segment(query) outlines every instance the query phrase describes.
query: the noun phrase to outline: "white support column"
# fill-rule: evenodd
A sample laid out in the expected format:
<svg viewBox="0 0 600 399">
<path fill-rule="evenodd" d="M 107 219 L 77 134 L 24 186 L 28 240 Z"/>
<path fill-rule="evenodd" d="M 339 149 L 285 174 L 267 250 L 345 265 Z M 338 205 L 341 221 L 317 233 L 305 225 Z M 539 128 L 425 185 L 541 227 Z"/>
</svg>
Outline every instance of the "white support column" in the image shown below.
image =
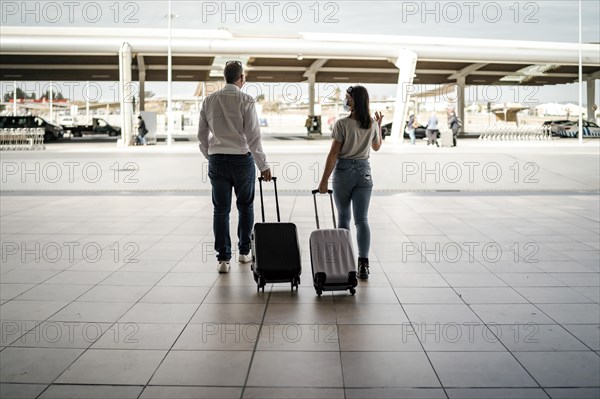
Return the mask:
<svg viewBox="0 0 600 399">
<path fill-rule="evenodd" d="M 416 68 L 417 56 L 415 52 L 405 49 L 401 49 L 397 58 L 393 61 L 396 67 L 399 69 L 399 73 L 394 110 L 392 129 L 390 138 L 392 142 L 401 141 L 403 136 L 404 126 L 406 119 L 410 94 L 414 92 L 412 85 Z"/>
<path fill-rule="evenodd" d="M 315 110 L 315 89 L 316 75 L 319 70 L 327 63 L 328 59 L 318 59 L 312 63 L 303 75 L 308 81 L 308 87 L 309 107 L 308 111 L 310 116 L 314 116 Z"/>
<path fill-rule="evenodd" d="M 142 55 L 138 54 L 137 57 L 138 70 L 139 90 L 139 107 L 140 111 L 145 111 L 145 90 L 146 70 L 144 58 Z"/>
<path fill-rule="evenodd" d="M 594 108 L 595 102 L 595 79 L 592 77 L 586 77 L 587 87 L 587 120 L 590 122 L 596 122 L 595 117 L 595 112 Z"/>
<path fill-rule="evenodd" d="M 460 129 L 460 133 L 464 132 L 465 120 L 465 92 L 466 76 L 457 76 L 457 86 L 456 90 L 457 98 L 457 115 L 461 120 L 463 125 Z"/>
<path fill-rule="evenodd" d="M 119 86 L 121 118 L 121 139 L 117 142 L 124 147 L 131 145 L 133 140 L 133 104 L 132 81 L 132 50 L 130 45 L 126 42 L 122 44 L 119 54 L 120 78 Z"/>
<path fill-rule="evenodd" d="M 314 116 L 315 110 L 315 88 L 316 74 L 312 73 L 308 75 L 308 91 L 309 105 L 308 110 L 310 117 Z"/>
</svg>

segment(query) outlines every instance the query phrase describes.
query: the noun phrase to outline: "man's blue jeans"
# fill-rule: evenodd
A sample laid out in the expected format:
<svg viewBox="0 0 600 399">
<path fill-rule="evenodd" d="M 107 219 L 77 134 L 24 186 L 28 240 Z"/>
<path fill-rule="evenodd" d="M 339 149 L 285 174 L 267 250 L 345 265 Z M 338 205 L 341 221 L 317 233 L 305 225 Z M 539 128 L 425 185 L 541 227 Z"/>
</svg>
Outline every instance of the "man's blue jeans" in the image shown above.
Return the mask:
<svg viewBox="0 0 600 399">
<path fill-rule="evenodd" d="M 212 187 L 212 200 L 214 209 L 213 218 L 213 229 L 215 240 L 215 250 L 219 261 L 230 261 L 232 254 L 229 226 L 232 197 L 232 187 L 236 195 L 236 202 L 239 218 L 237 231 L 238 235 L 238 249 L 240 254 L 249 254 L 251 247 L 251 237 L 254 221 L 254 210 L 253 205 L 255 193 L 255 179 L 256 175 L 253 156 L 249 153 L 244 155 L 214 154 L 209 156 L 209 176 Z"/>
<path fill-rule="evenodd" d="M 368 160 L 356 160 L 338 159 L 334 170 L 332 187 L 333 185 L 334 198 L 338 213 L 338 228 L 350 229 L 351 211 L 352 210 L 357 231 L 357 237 L 359 257 L 368 258 L 370 247 L 370 228 L 368 222 L 368 213 L 373 184 L 370 165 Z"/>
</svg>

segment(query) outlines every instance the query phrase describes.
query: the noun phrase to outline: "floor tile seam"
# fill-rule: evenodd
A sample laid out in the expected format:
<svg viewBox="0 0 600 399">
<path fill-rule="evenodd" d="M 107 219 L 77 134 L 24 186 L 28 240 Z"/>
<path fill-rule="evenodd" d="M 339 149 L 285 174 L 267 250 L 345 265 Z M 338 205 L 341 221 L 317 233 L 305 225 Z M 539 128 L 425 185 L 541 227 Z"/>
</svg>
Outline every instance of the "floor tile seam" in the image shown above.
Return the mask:
<svg viewBox="0 0 600 399">
<path fill-rule="evenodd" d="M 346 380 L 344 372 L 344 365 L 342 353 L 340 334 L 340 325 L 338 322 L 337 312 L 336 305 L 335 296 L 332 291 L 331 294 L 336 328 L 338 348 L 337 349 L 338 357 L 340 364 L 340 369 L 342 380 L 342 386 L 344 389 L 344 399 L 347 399 L 347 395 L 345 390 L 346 386 Z"/>
<path fill-rule="evenodd" d="M 70 270 L 72 269 L 77 266 L 78 266 L 83 263 L 86 259 L 84 258 L 72 265 L 68 268 L 63 270 L 64 271 L 80 271 L 84 272 L 87 270 Z M 104 250 L 118 242 L 120 245 L 120 240 L 128 236 L 126 235 L 120 234 L 118 239 L 102 248 L 101 247 L 101 251 L 105 251 Z M 86 238 L 87 237 L 93 236 L 96 234 L 87 234 L 82 237 L 78 240 L 80 241 Z M 122 266 L 112 272 L 119 270 L 126 265 L 128 264 L 126 263 L 125 262 Z M 62 273 L 60 273 L 55 276 L 57 276 Z M 120 251 L 120 246 L 119 249 Z"/>
<path fill-rule="evenodd" d="M 137 397 L 138 399 L 145 389 L 146 385 L 134 384 L 99 384 L 95 383 L 91 384 L 81 383 L 64 383 L 54 382 L 47 385 L 47 387 L 35 398 L 39 398 L 48 390 L 54 386 L 67 387 L 71 386 L 84 387 L 124 387 L 122 388 L 129 387 L 136 387 L 141 388 L 140 393 Z M 38 384 L 41 385 L 43 384 Z"/>
<path fill-rule="evenodd" d="M 81 352 L 60 374 L 37 396 L 39 397 L 63 375 L 68 369 L 88 351 L 94 343 L 98 342 L 112 327 L 118 323 L 117 319 L 114 323 L 106 323 L 112 325 L 104 332 L 93 342 L 85 348 L 68 348 L 70 349 L 81 350 Z M 73 300 L 66 305 L 62 308 L 48 317 L 42 322 L 46 322 L 48 319 L 62 310 L 66 307 L 75 302 L 77 300 Z M 98 283 L 90 288 L 86 293 L 100 284 Z M 133 305 L 126 311 L 121 315 L 125 314 L 136 304 L 131 304 Z M 84 292 L 80 297 L 85 294 Z M 51 347 L 47 349 L 52 349 Z"/>
<path fill-rule="evenodd" d="M 55 383 L 61 376 L 65 374 L 66 371 L 86 353 L 88 352 L 93 345 L 97 342 L 115 325 L 119 323 L 119 319 L 133 308 L 141 299 L 143 296 L 135 302 L 125 311 L 121 315 L 118 319 L 113 322 L 109 328 L 103 333 L 92 343 L 88 347 L 83 349 L 82 353 L 72 362 L 70 363 L 68 367 L 63 370 L 53 381 L 49 386 Z M 110 273 L 110 274 L 105 278 L 90 288 L 90 290 L 100 285 L 104 281 L 118 271 L 120 268 Z M 148 289 L 144 295 L 148 293 L 151 289 L 155 287 L 158 282 Z M 46 320 L 62 310 L 64 307 L 63 308 L 49 316 Z M 65 307 L 75 302 L 76 300 L 69 302 Z M 168 355 L 169 351 L 166 351 L 165 355 L 162 360 Z M 46 390 L 39 394 L 42 395 Z M 154 372 L 159 368 L 157 367 Z M 164 274 L 166 275 L 168 273 L 168 272 Z M 82 294 L 83 295 L 86 293 Z"/>
<path fill-rule="evenodd" d="M 16 341 L 23 338 L 27 334 L 35 329 L 42 324 L 49 321 L 50 318 L 58 313 L 67 307 L 75 302 L 80 298 L 98 285 L 90 285 L 90 288 L 81 294 L 53 313 L 48 316 L 43 320 L 39 321 L 40 320 L 21 320 L 24 321 L 33 321 L 35 325 L 30 329 L 29 329 L 9 344 L 6 346 L 9 347 L 13 345 Z M 32 289 L 38 286 L 43 284 L 48 279 L 31 288 Z M 3 306 L 11 301 L 16 300 L 14 298 L 1 305 Z M 46 302 L 68 302 L 66 301 L 43 301 Z M 116 323 L 112 323 L 111 326 Z M 61 274 L 59 273 L 54 276 Z M 50 279 L 54 277 L 53 275 Z M 91 342 L 90 346 L 93 344 Z M 97 338 L 100 339 L 100 337 Z"/>
<path fill-rule="evenodd" d="M 541 309 L 538 305 L 543 305 L 543 303 L 534 303 L 528 300 L 530 305 L 534 307 L 545 316 L 554 322 L 554 325 L 558 325 L 570 335 L 586 347 L 591 351 L 593 351 L 593 349 L 562 325 L 564 324 L 594 324 L 592 323 L 561 323 L 547 313 Z M 536 325 L 550 325 L 547 323 L 533 323 Z M 559 305 L 561 304 L 552 303 L 548 305 Z M 587 303 L 582 304 L 585 305 L 591 305 L 593 304 Z M 510 287 L 514 290 L 512 286 Z M 471 307 L 468 304 L 466 305 Z M 515 290 L 517 293 L 519 292 Z M 571 287 L 566 287 L 569 288 Z"/>
<path fill-rule="evenodd" d="M 448 393 L 442 381 L 438 372 L 434 366 L 432 361 L 430 357 L 425 349 L 423 342 L 417 337 L 417 339 L 422 350 L 427 359 L 428 363 L 432 370 L 435 376 L 447 399 L 449 399 Z M 382 269 L 383 274 L 390 285 L 406 319 L 410 324 L 410 318 L 399 298 L 397 292 L 393 288 L 390 278 L 386 272 Z M 401 231 L 400 227 L 395 220 L 391 218 L 388 212 L 385 209 L 384 212 L 396 227 Z M 377 255 L 376 251 L 373 248 L 373 252 Z"/>
<path fill-rule="evenodd" d="M 483 263 L 478 262 L 485 268 L 490 271 L 493 276 L 503 282 L 506 286 L 511 288 L 516 294 L 524 299 L 528 303 L 533 306 L 545 315 L 545 316 L 550 318 L 555 323 L 561 325 L 557 321 L 550 317 L 537 306 L 522 294 L 518 291 L 517 291 L 513 285 L 509 283 L 495 272 L 486 267 Z M 441 275 L 444 280 L 449 286 L 458 295 L 456 291 L 455 287 L 450 284 L 443 275 Z M 461 297 L 461 300 L 470 308 L 473 313 L 476 313 L 466 301 Z M 474 230 L 479 231 L 482 235 L 487 237 L 491 239 L 492 238 L 483 233 L 478 229 L 471 226 Z M 555 279 L 548 273 L 542 270 L 542 273 L 553 279 Z M 508 228 L 511 227 L 501 222 L 499 222 Z M 479 319 L 483 322 L 483 320 L 476 314 Z M 557 278 L 556 280 L 560 282 Z M 537 381 L 535 382 L 539 385 Z"/>
<path fill-rule="evenodd" d="M 546 168 L 541 167 L 540 165 L 534 162 L 533 164 L 537 166 L 538 170 L 536 171 L 541 171 L 546 173 L 550 175 L 556 175 L 566 180 L 573 181 L 582 186 L 585 186 L 586 184 L 572 177 L 568 177 L 559 172 L 555 171 L 552 171 Z M 517 164 L 523 161 L 518 158 L 513 154 L 508 153 L 510 154 L 507 154 L 509 158 L 513 158 Z"/>
<path fill-rule="evenodd" d="M 269 295 L 265 304 L 262 317 L 259 328 L 257 338 L 254 344 L 251 355 L 248 367 L 242 388 L 240 395 L 240 399 L 243 399 L 247 387 L 255 356 L 256 355 L 259 342 L 263 327 L 265 323 L 265 320 L 272 292 L 272 284 L 269 291 Z"/>
<path fill-rule="evenodd" d="M 45 201 L 44 203 L 40 203 L 39 205 L 34 205 L 32 208 L 30 203 L 29 205 L 28 203 L 28 207 L 20 210 L 16 210 L 7 214 L 2 213 L 2 217 L 9 216 L 20 213 L 25 212 L 30 212 L 35 209 L 41 208 L 48 205 Z M 2 197 L 5 192 L 5 190 L 0 190 L 0 197 Z M 26 196 L 28 195 L 23 195 Z"/>
<path fill-rule="evenodd" d="M 1 384 L 12 385 L 17 385 L 62 386 L 109 387 L 137 387 L 142 388 L 155 387 L 178 388 L 241 388 L 244 386 L 238 385 L 230 385 L 226 386 L 218 385 L 195 385 L 191 384 L 187 385 L 177 384 L 150 384 L 146 385 L 134 384 L 122 384 L 118 383 L 112 384 L 88 383 L 62 383 L 58 382 L 53 384 L 34 382 L 4 382 Z M 346 387 L 335 386 L 323 387 L 289 386 L 268 386 L 254 385 L 247 387 L 253 389 L 300 389 L 304 388 L 311 389 L 321 389 L 368 390 L 379 389 L 392 390 L 415 389 L 420 390 L 431 389 L 442 390 L 443 388 L 439 386 L 398 386 L 394 387 L 388 386 Z M 522 390 L 539 390 L 543 388 L 528 386 L 468 386 L 470 385 L 460 386 L 448 386 L 447 389 L 460 390 Z M 551 386 L 545 386 L 546 389 L 599 389 L 600 385 L 569 385 L 557 386 L 553 385 Z"/>
<path fill-rule="evenodd" d="M 467 304 L 465 300 L 461 296 L 461 299 L 463 302 L 480 321 L 485 328 L 495 336 L 498 343 L 504 347 L 505 351 L 509 353 L 512 358 L 517 362 L 532 380 L 537 384 L 539 388 L 543 390 L 546 395 L 550 398 L 550 396 L 545 390 L 537 379 L 536 380 L 529 370 L 525 367 L 508 347 L 489 327 L 487 323 L 481 318 L 479 314 L 473 310 L 469 304 Z M 450 286 L 453 290 L 458 295 L 455 289 L 451 286 Z M 508 286 L 512 288 L 509 284 Z M 551 319 L 555 322 L 557 321 Z M 521 294 L 517 292 L 517 294 Z"/>
<path fill-rule="evenodd" d="M 144 387 L 138 396 L 139 399 L 143 393 L 150 382 L 152 380 L 167 357 L 171 352 L 175 345 L 189 325 L 191 321 L 212 289 L 214 289 L 219 278 L 217 278 L 206 292 L 200 303 L 199 303 L 194 312 L 193 311 L 186 323 L 171 323 L 174 324 L 185 324 L 184 326 L 163 357 L 156 367 L 151 375 L 148 379 Z M 161 279 L 160 279 L 141 297 L 138 300 L 135 304 L 141 303 L 142 298 L 149 293 L 152 289 L 158 287 L 158 285 L 181 261 L 181 260 L 174 265 L 165 273 Z M 195 247 L 188 250 L 184 256 L 189 255 Z M 210 234 L 208 233 L 204 235 L 200 241 Z M 167 235 L 157 242 L 161 242 Z"/>
<path fill-rule="evenodd" d="M 510 229 L 511 229 L 511 226 L 505 223 L 500 219 L 498 222 Z M 569 213 L 575 217 L 579 218 L 581 216 L 571 213 L 567 210 L 564 211 L 568 213 Z M 543 228 L 547 228 L 548 227 L 536 223 L 536 226 L 539 227 Z M 572 260 L 579 264 L 581 264 L 575 259 L 569 258 Z M 596 221 L 595 221 L 588 218 L 590 217 L 583 217 L 591 221 L 598 222 Z M 572 226 L 577 227 L 579 227 L 571 223 L 569 223 Z M 541 270 L 544 272 L 546 271 Z M 592 232 L 591 232 L 592 234 L 594 233 Z M 566 255 L 567 257 L 569 256 L 567 255 Z"/>
<path fill-rule="evenodd" d="M 509 353 L 590 353 L 598 354 L 596 350 L 582 349 L 567 349 L 563 350 L 533 349 L 529 350 L 517 349 L 508 351 L 504 350 L 479 349 L 477 350 L 453 350 L 431 349 L 426 351 L 415 349 L 408 349 L 404 350 L 392 349 L 347 350 L 331 349 L 302 349 L 296 350 L 274 349 L 257 349 L 257 352 L 297 353 L 425 353 Z M 94 351 L 148 352 L 159 352 L 168 351 L 169 353 L 176 352 L 202 352 L 225 353 L 230 352 L 234 353 L 245 352 L 252 352 L 252 349 L 207 349 L 203 348 L 183 349 L 153 348 L 137 348 L 97 347 L 99 348 L 89 348 Z M 83 350 L 86 348 L 76 347 L 42 347 L 20 346 L 16 345 L 9 348 L 31 349 L 70 350 L 68 349 Z"/>
<path fill-rule="evenodd" d="M 569 285 L 568 288 L 570 288 L 579 294 L 593 302 L 593 303 L 600 304 L 600 295 L 598 300 L 595 300 L 589 296 L 583 293 L 576 289 L 577 288 L 597 288 L 596 292 L 597 291 L 600 290 L 600 287 L 590 286 L 581 286 Z"/>
<path fill-rule="evenodd" d="M 531 374 L 521 363 L 510 351 L 506 345 L 500 341 L 498 337 L 491 331 L 487 325 L 475 311 L 467 304 L 463 298 L 459 296 L 463 302 L 480 321 L 498 340 L 505 350 L 510 353 L 513 358 L 526 372 L 538 386 L 538 387 L 543 389 L 540 384 Z M 433 364 L 424 346 L 423 342 L 417 337 L 429 361 L 431 366 L 436 374 L 437 377 L 441 385 L 444 389 L 445 394 L 449 397 L 447 392 Z M 443 275 L 440 275 L 452 290 L 458 295 L 458 294 L 452 285 L 445 279 Z M 409 322 L 410 322 L 410 319 L 402 304 L 401 305 Z M 544 391 L 549 398 L 550 396 Z M 396 224 L 395 220 L 393 224 Z M 389 282 L 389 277 L 387 276 Z M 398 298 L 399 302 L 401 300 Z M 484 265 L 481 266 L 485 267 Z"/>
</svg>

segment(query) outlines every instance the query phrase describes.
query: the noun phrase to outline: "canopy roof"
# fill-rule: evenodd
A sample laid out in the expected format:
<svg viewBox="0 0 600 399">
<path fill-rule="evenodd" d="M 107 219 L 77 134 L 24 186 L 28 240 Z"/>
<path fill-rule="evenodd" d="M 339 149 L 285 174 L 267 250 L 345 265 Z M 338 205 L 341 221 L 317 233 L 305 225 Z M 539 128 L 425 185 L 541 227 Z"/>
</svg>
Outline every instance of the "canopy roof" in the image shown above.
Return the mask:
<svg viewBox="0 0 600 399">
<path fill-rule="evenodd" d="M 398 70 L 394 63 L 400 49 L 408 49 L 417 53 L 418 59 L 414 84 L 440 84 L 455 83 L 459 73 L 466 77 L 467 85 L 550 85 L 576 82 L 578 78 L 578 43 L 566 43 L 398 36 L 301 33 L 294 36 L 265 37 L 233 34 L 226 30 L 172 30 L 173 81 L 198 81 L 221 80 L 224 59 L 243 59 L 246 63 L 247 80 L 251 82 L 300 82 L 308 80 L 308 74 L 314 72 L 316 82 L 325 83 L 398 83 Z M 146 69 L 146 81 L 167 81 L 167 61 L 168 31 L 164 29 L 126 29 L 27 27 L 1 27 L 0 32 L 0 80 L 37 81 L 117 81 L 119 77 L 119 48 L 123 42 L 129 43 L 134 53 L 132 78 L 137 81 L 141 65 Z M 597 77 L 600 73 L 600 44 L 583 44 L 583 74 Z"/>
</svg>

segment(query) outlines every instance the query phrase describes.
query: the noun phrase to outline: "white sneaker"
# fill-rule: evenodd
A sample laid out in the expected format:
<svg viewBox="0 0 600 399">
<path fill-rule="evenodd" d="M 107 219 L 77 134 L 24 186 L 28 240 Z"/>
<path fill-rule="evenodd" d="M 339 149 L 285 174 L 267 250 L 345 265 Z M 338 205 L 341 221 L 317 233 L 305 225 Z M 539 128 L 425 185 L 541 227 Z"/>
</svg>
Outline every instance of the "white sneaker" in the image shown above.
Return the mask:
<svg viewBox="0 0 600 399">
<path fill-rule="evenodd" d="M 219 263 L 217 269 L 219 273 L 228 273 L 230 269 L 230 262 L 228 261 L 219 261 Z"/>
<path fill-rule="evenodd" d="M 252 255 L 250 254 L 240 254 L 238 258 L 239 263 L 248 263 L 252 261 Z"/>
</svg>

